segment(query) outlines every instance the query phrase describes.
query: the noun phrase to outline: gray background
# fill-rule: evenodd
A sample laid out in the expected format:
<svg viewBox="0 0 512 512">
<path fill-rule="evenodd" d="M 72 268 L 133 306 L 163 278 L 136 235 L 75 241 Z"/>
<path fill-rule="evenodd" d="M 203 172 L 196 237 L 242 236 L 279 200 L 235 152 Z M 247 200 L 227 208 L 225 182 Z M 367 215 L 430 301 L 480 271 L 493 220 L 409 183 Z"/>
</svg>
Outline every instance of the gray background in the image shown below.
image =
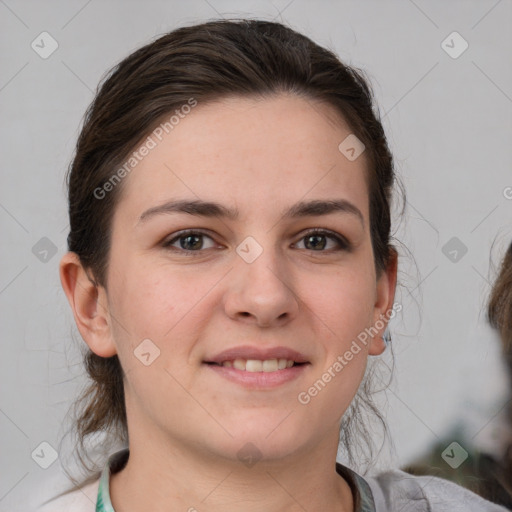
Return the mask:
<svg viewBox="0 0 512 512">
<path fill-rule="evenodd" d="M 58 278 L 58 261 L 66 250 L 67 222 L 66 198 L 63 182 L 83 114 L 102 75 L 120 59 L 155 36 L 176 27 L 218 17 L 245 16 L 281 20 L 337 52 L 346 62 L 364 68 L 370 76 L 399 172 L 407 190 L 407 215 L 395 234 L 413 254 L 402 253 L 398 298 L 404 313 L 393 321 L 392 330 L 396 364 L 391 388 L 380 399 L 395 444 L 377 458 L 375 468 L 406 463 L 461 424 L 467 438 L 491 450 L 500 428 L 500 412 L 508 399 L 497 337 L 487 325 L 483 312 L 495 263 L 501 258 L 512 235 L 512 177 L 512 31 L 512 4 L 511 0 L 437 1 L 310 1 L 305 0 L 243 1 L 200 0 L 182 1 L 30 1 L 0 0 L 1 75 L 0 92 L 2 156 L 1 160 L 0 217 L 3 239 L 0 274 L 1 337 L 0 436 L 0 511 L 28 510 L 55 487 L 67 484 L 60 463 L 67 460 L 69 449 L 63 447 L 56 462 L 44 470 L 31 455 L 45 441 L 57 450 L 67 425 L 65 421 L 68 406 L 84 382 L 78 347 L 81 342 Z M 58 42 L 58 49 L 45 60 L 30 45 L 45 30 Z M 454 59 L 442 47 L 442 42 L 455 30 L 470 44 L 466 51 Z M 452 237 L 467 253 L 448 254 Z M 461 49 L 460 40 L 446 40 L 454 52 Z M 41 252 L 50 242 L 55 246 L 55 254 Z"/>
</svg>

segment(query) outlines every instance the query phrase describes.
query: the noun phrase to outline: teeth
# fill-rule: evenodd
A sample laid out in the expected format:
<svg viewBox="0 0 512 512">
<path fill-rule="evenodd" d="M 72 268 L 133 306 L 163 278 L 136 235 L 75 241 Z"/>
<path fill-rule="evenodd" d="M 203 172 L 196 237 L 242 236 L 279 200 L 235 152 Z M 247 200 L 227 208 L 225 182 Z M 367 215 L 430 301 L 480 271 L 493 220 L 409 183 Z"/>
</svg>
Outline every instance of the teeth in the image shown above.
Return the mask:
<svg viewBox="0 0 512 512">
<path fill-rule="evenodd" d="M 236 369 L 251 372 L 272 372 L 292 367 L 294 364 L 293 360 L 282 359 L 256 360 L 235 359 L 234 361 L 224 361 L 221 366 L 228 367 L 232 367 Z"/>
<path fill-rule="evenodd" d="M 259 372 L 263 371 L 263 365 L 262 361 L 258 360 L 247 360 L 246 362 L 246 366 L 245 370 L 251 372 Z"/>
<path fill-rule="evenodd" d="M 245 360 L 237 359 L 233 361 L 233 367 L 238 370 L 246 370 L 246 362 Z"/>
<path fill-rule="evenodd" d="M 270 360 L 266 360 L 262 362 L 262 368 L 264 372 L 270 372 L 277 371 L 278 369 L 278 363 L 277 359 L 274 359 Z"/>
</svg>

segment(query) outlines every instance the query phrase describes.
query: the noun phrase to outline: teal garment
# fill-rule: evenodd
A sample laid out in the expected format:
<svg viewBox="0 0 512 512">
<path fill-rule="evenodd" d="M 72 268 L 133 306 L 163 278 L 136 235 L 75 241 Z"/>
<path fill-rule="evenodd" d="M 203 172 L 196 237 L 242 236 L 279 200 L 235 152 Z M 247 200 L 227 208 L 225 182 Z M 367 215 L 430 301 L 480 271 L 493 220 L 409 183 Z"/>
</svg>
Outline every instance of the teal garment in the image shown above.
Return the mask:
<svg viewBox="0 0 512 512">
<path fill-rule="evenodd" d="M 114 472 L 114 467 L 117 461 L 122 460 L 127 461 L 129 451 L 128 449 L 124 449 L 117 452 L 110 456 L 102 472 L 99 483 L 98 494 L 95 511 L 98 512 L 115 512 L 110 499 L 109 484 L 110 474 Z"/>
<path fill-rule="evenodd" d="M 111 502 L 109 488 L 109 480 L 111 474 L 121 470 L 125 465 L 128 459 L 130 449 L 126 448 L 111 455 L 105 465 L 100 477 L 97 501 L 96 504 L 96 512 L 115 512 Z M 352 491 L 354 498 L 356 512 L 376 512 L 375 506 L 371 490 L 367 482 L 363 478 L 353 471 L 337 462 L 336 467 L 337 473 L 341 475 L 348 483 Z"/>
</svg>

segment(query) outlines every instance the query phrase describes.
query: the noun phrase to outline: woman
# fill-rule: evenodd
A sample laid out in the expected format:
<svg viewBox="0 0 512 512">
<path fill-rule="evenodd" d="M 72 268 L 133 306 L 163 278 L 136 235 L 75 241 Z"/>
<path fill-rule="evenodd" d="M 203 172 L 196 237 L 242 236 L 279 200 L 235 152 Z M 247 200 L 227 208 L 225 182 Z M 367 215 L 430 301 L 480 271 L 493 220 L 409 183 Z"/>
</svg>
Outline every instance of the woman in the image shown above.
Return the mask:
<svg viewBox="0 0 512 512">
<path fill-rule="evenodd" d="M 463 502 L 465 511 L 504 510 L 443 480 L 413 478 L 397 470 L 367 480 L 335 461 L 341 425 L 350 425 L 353 402 L 363 380 L 368 357 L 385 351 L 384 332 L 397 307 L 394 303 L 398 255 L 390 243 L 390 203 L 394 180 L 393 164 L 381 123 L 375 115 L 370 90 L 362 76 L 307 38 L 276 22 L 221 20 L 175 30 L 132 54 L 117 66 L 103 84 L 88 111 L 69 173 L 70 251 L 61 259 L 60 276 L 79 330 L 90 351 L 85 364 L 93 380 L 77 427 L 82 438 L 109 429 L 126 442 L 126 449 L 111 454 L 99 479 L 59 498 L 46 510 L 103 511 L 175 510 L 358 511 L 411 510 L 454 510 Z"/>
</svg>

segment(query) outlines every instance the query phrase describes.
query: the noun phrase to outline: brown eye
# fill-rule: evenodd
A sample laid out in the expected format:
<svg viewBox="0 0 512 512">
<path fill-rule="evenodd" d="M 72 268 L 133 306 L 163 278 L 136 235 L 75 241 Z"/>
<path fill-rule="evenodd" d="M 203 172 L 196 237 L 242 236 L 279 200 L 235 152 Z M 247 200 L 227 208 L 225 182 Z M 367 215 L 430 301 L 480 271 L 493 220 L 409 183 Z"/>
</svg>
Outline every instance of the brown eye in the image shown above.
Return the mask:
<svg viewBox="0 0 512 512">
<path fill-rule="evenodd" d="M 204 239 L 207 238 L 213 241 L 211 237 L 199 231 L 185 231 L 179 233 L 171 239 L 166 241 L 161 245 L 165 248 L 170 248 L 187 252 L 199 252 L 203 249 L 207 249 L 213 247 L 213 243 L 210 247 L 204 247 Z M 174 246 L 177 242 L 180 246 Z"/>
<path fill-rule="evenodd" d="M 313 230 L 303 236 L 301 240 L 304 240 L 305 249 L 317 252 L 330 252 L 324 249 L 345 250 L 350 250 L 350 245 L 346 239 L 332 232 L 324 230 Z M 334 247 L 327 247 L 329 239 L 335 243 Z"/>
</svg>

